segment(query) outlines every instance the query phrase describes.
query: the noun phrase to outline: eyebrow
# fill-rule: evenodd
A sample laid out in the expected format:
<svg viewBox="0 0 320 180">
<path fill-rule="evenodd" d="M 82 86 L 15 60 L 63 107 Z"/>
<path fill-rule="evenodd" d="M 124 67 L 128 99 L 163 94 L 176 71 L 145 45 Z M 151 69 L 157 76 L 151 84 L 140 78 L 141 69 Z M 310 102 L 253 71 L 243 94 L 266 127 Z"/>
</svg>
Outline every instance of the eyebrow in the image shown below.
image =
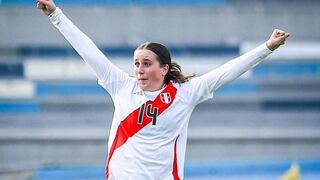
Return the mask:
<svg viewBox="0 0 320 180">
<path fill-rule="evenodd" d="M 152 62 L 150 59 L 144 58 L 141 60 L 144 61 Z M 139 60 L 138 59 L 134 59 L 135 62 Z"/>
</svg>

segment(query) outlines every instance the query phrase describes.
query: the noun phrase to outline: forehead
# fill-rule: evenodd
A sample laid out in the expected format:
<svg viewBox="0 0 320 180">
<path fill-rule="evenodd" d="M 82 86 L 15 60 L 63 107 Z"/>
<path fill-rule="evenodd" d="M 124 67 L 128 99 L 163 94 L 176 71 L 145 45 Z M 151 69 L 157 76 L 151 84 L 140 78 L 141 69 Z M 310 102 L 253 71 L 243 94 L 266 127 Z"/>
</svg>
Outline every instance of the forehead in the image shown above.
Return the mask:
<svg viewBox="0 0 320 180">
<path fill-rule="evenodd" d="M 157 55 L 153 52 L 151 50 L 145 49 L 137 49 L 139 50 L 135 50 L 134 55 L 134 60 L 139 60 L 148 59 L 152 61 L 155 60 L 157 60 Z"/>
</svg>

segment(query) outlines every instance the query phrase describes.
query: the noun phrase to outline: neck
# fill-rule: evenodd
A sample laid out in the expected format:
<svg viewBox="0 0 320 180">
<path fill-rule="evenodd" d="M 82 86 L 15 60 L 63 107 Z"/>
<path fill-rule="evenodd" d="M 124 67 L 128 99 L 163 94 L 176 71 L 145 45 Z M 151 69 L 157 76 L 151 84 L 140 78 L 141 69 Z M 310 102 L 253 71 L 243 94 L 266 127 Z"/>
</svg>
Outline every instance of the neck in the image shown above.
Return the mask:
<svg viewBox="0 0 320 180">
<path fill-rule="evenodd" d="M 160 90 L 166 86 L 166 85 L 167 84 L 164 83 L 160 84 L 160 85 L 153 88 L 142 89 L 145 91 L 156 91 Z"/>
</svg>

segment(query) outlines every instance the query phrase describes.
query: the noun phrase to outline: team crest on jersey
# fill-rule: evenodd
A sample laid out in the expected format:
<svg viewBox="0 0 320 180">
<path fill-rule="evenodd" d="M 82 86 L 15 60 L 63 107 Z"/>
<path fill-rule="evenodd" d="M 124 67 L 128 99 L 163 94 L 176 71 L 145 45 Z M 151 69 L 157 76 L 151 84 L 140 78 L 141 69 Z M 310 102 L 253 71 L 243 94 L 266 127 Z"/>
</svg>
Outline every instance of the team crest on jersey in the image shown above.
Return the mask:
<svg viewBox="0 0 320 180">
<path fill-rule="evenodd" d="M 169 104 L 171 102 L 171 98 L 170 93 L 166 92 L 167 93 L 162 93 L 160 94 L 160 98 L 163 103 Z"/>
</svg>

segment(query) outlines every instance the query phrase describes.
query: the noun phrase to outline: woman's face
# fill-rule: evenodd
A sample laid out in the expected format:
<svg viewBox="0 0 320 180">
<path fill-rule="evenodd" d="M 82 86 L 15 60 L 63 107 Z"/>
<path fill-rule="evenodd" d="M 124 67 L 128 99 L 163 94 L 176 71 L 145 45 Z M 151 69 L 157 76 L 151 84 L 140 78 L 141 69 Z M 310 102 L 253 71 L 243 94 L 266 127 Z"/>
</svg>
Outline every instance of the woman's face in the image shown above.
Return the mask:
<svg viewBox="0 0 320 180">
<path fill-rule="evenodd" d="M 144 49 L 139 49 L 134 52 L 134 72 L 135 76 L 138 80 L 138 83 L 140 87 L 144 90 L 151 91 L 153 91 L 161 89 L 164 83 L 164 78 L 166 74 L 168 71 L 169 67 L 167 64 L 162 67 L 161 67 L 156 54 L 150 50 Z"/>
</svg>

